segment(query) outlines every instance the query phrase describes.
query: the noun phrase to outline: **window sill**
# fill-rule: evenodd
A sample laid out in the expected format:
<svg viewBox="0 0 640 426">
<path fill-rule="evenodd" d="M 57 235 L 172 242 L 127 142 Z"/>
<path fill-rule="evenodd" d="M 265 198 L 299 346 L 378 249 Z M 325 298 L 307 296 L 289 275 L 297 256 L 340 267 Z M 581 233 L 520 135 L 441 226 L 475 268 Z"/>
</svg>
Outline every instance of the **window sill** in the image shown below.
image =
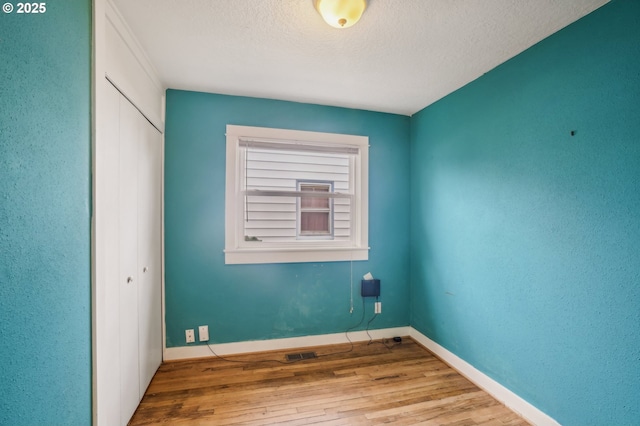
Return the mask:
<svg viewBox="0 0 640 426">
<path fill-rule="evenodd" d="M 368 254 L 369 248 L 337 247 L 327 248 L 309 247 L 305 248 L 297 247 L 289 248 L 246 248 L 230 250 L 225 250 L 225 264 L 252 264 L 285 263 L 320 262 L 351 261 L 357 261 L 368 260 Z"/>
</svg>

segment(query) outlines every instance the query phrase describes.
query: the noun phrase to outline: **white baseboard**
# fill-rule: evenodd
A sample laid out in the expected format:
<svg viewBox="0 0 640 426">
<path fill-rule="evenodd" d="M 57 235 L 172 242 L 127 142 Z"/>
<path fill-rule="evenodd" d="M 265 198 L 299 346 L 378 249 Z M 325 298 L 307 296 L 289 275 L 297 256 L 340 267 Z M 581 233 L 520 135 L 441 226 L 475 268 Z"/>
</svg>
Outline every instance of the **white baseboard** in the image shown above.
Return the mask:
<svg viewBox="0 0 640 426">
<path fill-rule="evenodd" d="M 557 421 L 502 385 L 481 372 L 471 365 L 443 347 L 413 328 L 409 327 L 411 331 L 409 336 L 426 348 L 476 385 L 484 390 L 496 399 L 534 425 L 545 426 L 561 426 Z"/>
<path fill-rule="evenodd" d="M 210 345 L 215 353 L 222 356 L 248 353 L 290 349 L 337 344 L 348 342 L 344 332 L 335 334 L 317 335 L 278 339 L 215 344 Z M 208 346 L 204 345 L 164 348 L 163 361 L 210 357 L 214 356 Z M 395 336 L 409 336 L 412 331 L 412 327 L 400 327 L 395 328 L 368 330 L 373 339 L 391 338 Z M 365 331 L 349 332 L 349 339 L 353 342 L 366 341 L 370 339 Z"/>
</svg>

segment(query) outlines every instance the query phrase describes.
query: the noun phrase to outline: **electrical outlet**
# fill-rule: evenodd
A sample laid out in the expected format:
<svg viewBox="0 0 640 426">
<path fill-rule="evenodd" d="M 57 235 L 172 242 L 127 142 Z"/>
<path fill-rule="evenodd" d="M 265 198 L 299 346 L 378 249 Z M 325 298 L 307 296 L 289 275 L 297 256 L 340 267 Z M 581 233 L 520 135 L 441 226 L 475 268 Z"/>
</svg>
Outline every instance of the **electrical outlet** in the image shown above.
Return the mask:
<svg viewBox="0 0 640 426">
<path fill-rule="evenodd" d="M 195 341 L 195 336 L 194 329 L 189 329 L 185 330 L 186 339 L 186 343 L 194 343 Z"/>
<path fill-rule="evenodd" d="M 381 302 L 375 302 L 375 312 L 376 314 L 380 314 L 381 312 Z"/>
<path fill-rule="evenodd" d="M 208 341 L 209 339 L 209 334 L 208 325 L 201 325 L 203 326 L 199 326 L 199 341 Z"/>
</svg>

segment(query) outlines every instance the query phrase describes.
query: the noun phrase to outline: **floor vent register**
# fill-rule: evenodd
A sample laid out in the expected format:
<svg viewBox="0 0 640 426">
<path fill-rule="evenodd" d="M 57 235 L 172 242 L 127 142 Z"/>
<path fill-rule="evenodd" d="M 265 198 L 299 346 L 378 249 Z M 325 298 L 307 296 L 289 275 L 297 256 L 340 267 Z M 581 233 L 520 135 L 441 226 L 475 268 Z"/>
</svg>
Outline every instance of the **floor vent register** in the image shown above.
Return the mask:
<svg viewBox="0 0 640 426">
<path fill-rule="evenodd" d="M 317 356 L 315 352 L 302 352 L 304 353 L 299 353 L 287 354 L 286 357 L 287 361 L 294 361 L 310 359 L 317 358 Z"/>
</svg>

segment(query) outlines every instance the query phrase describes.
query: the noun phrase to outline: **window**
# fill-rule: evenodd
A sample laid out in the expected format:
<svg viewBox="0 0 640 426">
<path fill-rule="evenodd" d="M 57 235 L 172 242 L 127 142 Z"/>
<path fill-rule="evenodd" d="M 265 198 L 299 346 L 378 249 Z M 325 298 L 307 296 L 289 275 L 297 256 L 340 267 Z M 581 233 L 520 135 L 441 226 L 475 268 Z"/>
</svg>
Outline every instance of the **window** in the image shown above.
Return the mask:
<svg viewBox="0 0 640 426">
<path fill-rule="evenodd" d="M 333 206 L 332 200 L 325 195 L 333 192 L 333 183 L 307 182 L 298 182 L 298 190 L 301 194 L 298 206 L 297 229 L 299 238 L 332 238 Z"/>
<path fill-rule="evenodd" d="M 225 263 L 259 263 L 366 260 L 368 255 L 368 137 L 347 135 L 227 125 L 225 239 Z"/>
</svg>

